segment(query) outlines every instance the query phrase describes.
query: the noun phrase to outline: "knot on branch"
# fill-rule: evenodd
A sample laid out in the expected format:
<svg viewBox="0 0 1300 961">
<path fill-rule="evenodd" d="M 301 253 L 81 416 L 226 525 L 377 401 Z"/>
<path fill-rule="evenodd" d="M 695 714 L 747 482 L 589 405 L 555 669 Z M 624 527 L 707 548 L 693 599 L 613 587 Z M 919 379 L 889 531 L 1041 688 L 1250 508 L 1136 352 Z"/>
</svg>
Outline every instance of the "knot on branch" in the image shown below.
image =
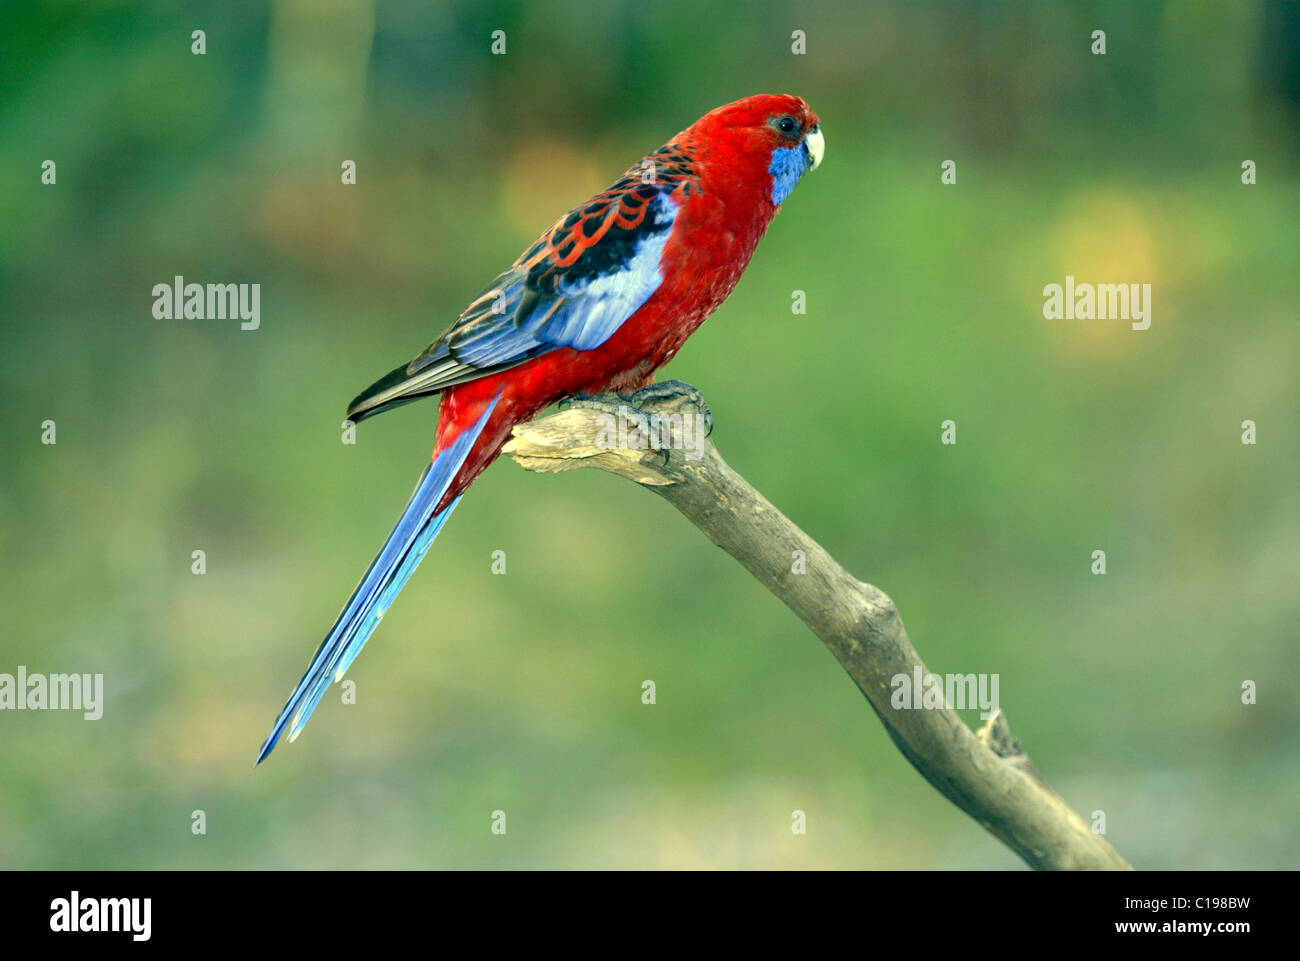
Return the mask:
<svg viewBox="0 0 1300 961">
<path fill-rule="evenodd" d="M 978 739 L 1001 757 L 1008 758 L 1025 755 L 1019 739 L 1012 735 L 1005 715 L 999 707 L 977 732 Z"/>
<path fill-rule="evenodd" d="M 1024 772 L 1042 785 L 1042 778 L 1023 748 L 1019 739 L 1012 735 L 1007 719 L 1001 708 L 997 708 L 994 713 L 976 732 L 976 738 L 996 754 Z"/>
</svg>

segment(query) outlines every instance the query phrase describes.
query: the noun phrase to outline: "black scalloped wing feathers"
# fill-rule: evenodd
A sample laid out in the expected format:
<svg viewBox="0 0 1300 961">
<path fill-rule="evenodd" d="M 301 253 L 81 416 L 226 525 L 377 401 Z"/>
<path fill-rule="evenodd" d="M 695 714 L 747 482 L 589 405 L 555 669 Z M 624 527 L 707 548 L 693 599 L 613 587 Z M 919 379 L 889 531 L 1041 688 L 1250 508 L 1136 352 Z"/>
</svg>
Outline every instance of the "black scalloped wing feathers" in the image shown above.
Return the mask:
<svg viewBox="0 0 1300 961">
<path fill-rule="evenodd" d="M 446 388 L 512 367 L 562 346 L 588 351 L 602 344 L 652 294 L 662 280 L 657 265 L 680 203 L 701 188 L 694 176 L 691 151 L 670 143 L 630 168 L 622 179 L 555 223 L 464 310 L 448 330 L 409 363 L 392 371 L 354 399 L 347 414 L 354 422 Z"/>
</svg>

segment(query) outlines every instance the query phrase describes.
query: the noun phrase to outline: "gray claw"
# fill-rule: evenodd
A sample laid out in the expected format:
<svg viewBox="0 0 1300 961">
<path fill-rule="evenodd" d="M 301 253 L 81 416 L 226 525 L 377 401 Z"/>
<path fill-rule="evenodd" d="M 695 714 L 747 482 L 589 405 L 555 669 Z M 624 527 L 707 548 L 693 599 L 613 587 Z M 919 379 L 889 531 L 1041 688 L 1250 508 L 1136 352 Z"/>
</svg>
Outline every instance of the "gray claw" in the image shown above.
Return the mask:
<svg viewBox="0 0 1300 961">
<path fill-rule="evenodd" d="M 701 392 L 696 388 L 679 380 L 674 379 L 653 383 L 633 394 L 631 399 L 638 407 L 647 402 L 660 400 L 685 399 L 697 406 L 701 413 L 707 426 L 707 436 L 712 435 L 713 423 L 710 410 Z"/>
<path fill-rule="evenodd" d="M 561 400 L 558 404 L 562 410 L 573 407 L 594 409 L 604 412 L 616 412 L 619 406 L 627 402 L 625 397 L 613 392 L 607 392 L 598 394 L 574 394 Z"/>
</svg>

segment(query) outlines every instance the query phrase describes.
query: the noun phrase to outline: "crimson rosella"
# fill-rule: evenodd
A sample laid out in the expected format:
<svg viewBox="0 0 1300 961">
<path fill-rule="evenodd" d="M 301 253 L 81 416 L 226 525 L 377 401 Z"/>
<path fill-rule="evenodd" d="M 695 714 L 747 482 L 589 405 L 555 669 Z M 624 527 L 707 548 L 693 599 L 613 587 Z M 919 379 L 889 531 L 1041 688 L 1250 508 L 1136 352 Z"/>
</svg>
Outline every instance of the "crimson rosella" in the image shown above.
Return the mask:
<svg viewBox="0 0 1300 961">
<path fill-rule="evenodd" d="M 819 165 L 825 147 L 817 116 L 801 98 L 785 95 L 759 95 L 736 101 L 708 113 L 630 169 L 615 184 L 562 217 L 484 290 L 443 334 L 413 360 L 386 375 L 352 401 L 347 416 L 354 422 L 422 397 L 443 394 L 432 458 L 397 524 L 325 638 L 261 748 L 258 763 L 270 753 L 288 725 L 290 741 L 301 731 L 331 680 L 340 680 L 416 567 L 470 483 L 497 457 L 514 427 L 567 396 L 640 390 L 733 290 L 774 216 L 803 174 Z"/>
</svg>

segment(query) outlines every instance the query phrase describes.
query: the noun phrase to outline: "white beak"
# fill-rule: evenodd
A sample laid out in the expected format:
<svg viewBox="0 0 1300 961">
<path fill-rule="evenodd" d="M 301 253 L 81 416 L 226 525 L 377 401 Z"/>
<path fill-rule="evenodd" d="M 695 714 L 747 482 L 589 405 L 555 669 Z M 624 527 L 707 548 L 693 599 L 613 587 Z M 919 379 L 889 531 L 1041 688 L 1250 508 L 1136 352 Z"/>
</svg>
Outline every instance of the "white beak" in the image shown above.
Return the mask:
<svg viewBox="0 0 1300 961">
<path fill-rule="evenodd" d="M 824 137 L 818 124 L 808 131 L 804 138 L 804 142 L 811 158 L 810 170 L 815 170 L 820 164 L 824 154 L 825 146 Z"/>
</svg>

